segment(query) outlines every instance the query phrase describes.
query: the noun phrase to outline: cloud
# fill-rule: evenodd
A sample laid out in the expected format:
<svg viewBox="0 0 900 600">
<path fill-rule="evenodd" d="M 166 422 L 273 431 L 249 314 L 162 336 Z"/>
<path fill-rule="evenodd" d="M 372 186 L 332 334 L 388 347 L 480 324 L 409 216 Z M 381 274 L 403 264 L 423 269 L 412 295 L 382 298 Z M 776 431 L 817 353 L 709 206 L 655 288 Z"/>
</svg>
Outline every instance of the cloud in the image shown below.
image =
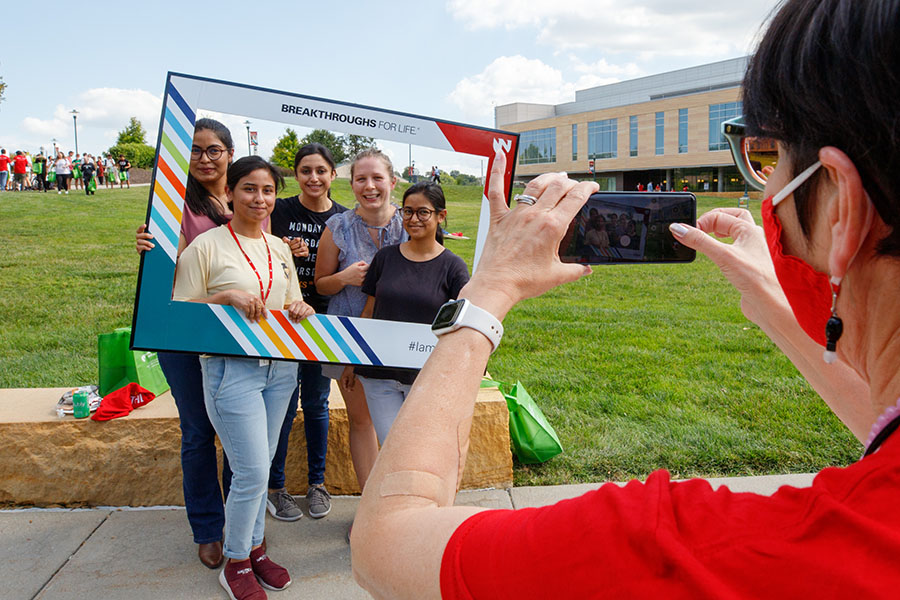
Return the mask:
<svg viewBox="0 0 900 600">
<path fill-rule="evenodd" d="M 630 53 L 647 59 L 662 56 L 680 56 L 701 57 L 708 62 L 749 52 L 756 32 L 772 8 L 772 0 L 751 0 L 711 3 L 707 0 L 647 0 L 625 3 L 615 0 L 557 0 L 553 2 L 537 2 L 525 0 L 448 0 L 447 10 L 469 30 L 498 29 L 534 29 L 536 41 L 557 51 L 574 50 L 598 50 L 606 54 Z"/>
<path fill-rule="evenodd" d="M 479 74 L 461 79 L 450 94 L 450 100 L 454 103 L 470 118 L 493 118 L 493 106 L 519 101 L 553 104 L 574 100 L 575 84 L 565 82 L 561 71 L 548 65 L 537 59 L 529 59 L 519 55 L 498 57 Z"/>
<path fill-rule="evenodd" d="M 80 129 L 90 128 L 96 133 L 98 129 L 104 139 L 109 139 L 112 144 L 115 140 L 118 132 L 125 128 L 131 116 L 137 117 L 147 132 L 147 143 L 153 145 L 155 141 L 160 114 L 162 98 L 147 91 L 138 89 L 102 88 L 93 88 L 80 93 L 75 99 L 71 106 L 57 105 L 51 118 L 45 119 L 29 116 L 24 118 L 22 124 L 25 131 L 39 136 L 43 139 L 68 136 L 73 124 L 71 111 L 73 107 L 78 110 L 77 121 Z"/>
<path fill-rule="evenodd" d="M 603 59 L 590 63 L 582 62 L 575 54 L 569 57 L 571 77 L 567 78 L 562 71 L 549 65 L 538 59 L 530 59 L 519 55 L 498 57 L 479 74 L 465 78 L 456 85 L 449 97 L 469 118 L 482 119 L 493 119 L 493 106 L 516 102 L 555 104 L 574 101 L 576 90 L 612 83 L 644 75 L 643 71 L 634 62 L 621 65 L 612 64 Z"/>
</svg>

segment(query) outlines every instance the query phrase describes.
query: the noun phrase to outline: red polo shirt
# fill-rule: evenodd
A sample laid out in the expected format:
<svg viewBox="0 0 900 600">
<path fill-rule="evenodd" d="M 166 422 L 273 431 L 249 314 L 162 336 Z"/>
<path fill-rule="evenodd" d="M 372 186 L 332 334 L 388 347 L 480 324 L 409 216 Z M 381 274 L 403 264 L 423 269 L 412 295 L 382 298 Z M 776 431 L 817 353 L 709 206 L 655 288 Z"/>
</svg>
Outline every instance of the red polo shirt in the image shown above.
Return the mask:
<svg viewBox="0 0 900 600">
<path fill-rule="evenodd" d="M 810 488 L 781 487 L 772 497 L 712 488 L 703 480 L 671 482 L 667 471 L 654 472 L 644 484 L 634 481 L 622 488 L 610 483 L 581 497 L 543 508 L 482 512 L 466 520 L 453 535 L 444 552 L 441 573 L 441 596 L 454 599 L 597 598 L 737 599 L 742 598 L 839 599 L 900 597 L 900 435 L 894 435 L 875 453 L 845 468 L 828 468 L 819 473 Z"/>
</svg>

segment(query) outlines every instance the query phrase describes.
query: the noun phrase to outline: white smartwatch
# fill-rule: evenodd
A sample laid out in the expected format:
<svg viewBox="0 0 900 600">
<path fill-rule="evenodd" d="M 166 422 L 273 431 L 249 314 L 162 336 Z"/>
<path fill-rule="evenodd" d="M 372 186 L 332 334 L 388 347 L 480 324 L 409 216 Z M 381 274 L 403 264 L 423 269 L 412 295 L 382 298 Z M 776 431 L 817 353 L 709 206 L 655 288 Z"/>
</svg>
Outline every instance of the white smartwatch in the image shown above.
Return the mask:
<svg viewBox="0 0 900 600">
<path fill-rule="evenodd" d="M 440 308 L 432 324 L 432 331 L 437 337 L 463 327 L 467 327 L 479 331 L 489 339 L 492 345 L 492 352 L 496 350 L 499 345 L 504 330 L 501 322 L 489 312 L 464 299 L 448 301 Z"/>
</svg>

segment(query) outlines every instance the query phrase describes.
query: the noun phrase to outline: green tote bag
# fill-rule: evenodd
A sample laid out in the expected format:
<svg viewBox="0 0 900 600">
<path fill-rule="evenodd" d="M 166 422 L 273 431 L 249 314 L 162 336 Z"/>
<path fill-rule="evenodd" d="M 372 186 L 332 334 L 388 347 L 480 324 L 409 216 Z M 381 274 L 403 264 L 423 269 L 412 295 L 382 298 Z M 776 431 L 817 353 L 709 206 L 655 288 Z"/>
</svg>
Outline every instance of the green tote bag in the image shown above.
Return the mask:
<svg viewBox="0 0 900 600">
<path fill-rule="evenodd" d="M 485 379 L 480 383 L 481 387 L 497 387 L 506 399 L 509 412 L 509 430 L 514 452 L 519 462 L 527 464 L 542 463 L 561 453 L 563 449 L 555 431 L 530 395 L 518 380 L 514 385 Z"/>
<path fill-rule="evenodd" d="M 129 346 L 131 331 L 130 327 L 116 329 L 112 333 L 98 334 L 99 394 L 104 397 L 109 393 L 134 382 L 158 396 L 168 390 L 169 386 L 161 369 L 155 352 L 130 350 Z"/>
</svg>

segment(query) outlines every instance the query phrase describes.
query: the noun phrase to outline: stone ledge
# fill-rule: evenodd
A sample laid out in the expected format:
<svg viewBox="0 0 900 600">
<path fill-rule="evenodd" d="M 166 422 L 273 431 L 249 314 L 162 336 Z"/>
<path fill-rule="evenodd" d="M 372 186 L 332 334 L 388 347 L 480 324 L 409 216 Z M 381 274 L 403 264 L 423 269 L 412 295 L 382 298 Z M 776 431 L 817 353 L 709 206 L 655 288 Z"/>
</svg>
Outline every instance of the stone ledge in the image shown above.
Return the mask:
<svg viewBox="0 0 900 600">
<path fill-rule="evenodd" d="M 0 389 L 0 506 L 128 506 L 183 505 L 180 459 L 180 430 L 173 398 L 168 392 L 126 417 L 103 422 L 67 417 L 60 419 L 55 414 L 56 401 L 68 388 Z M 512 487 L 512 467 L 506 402 L 496 389 L 481 389 L 476 403 L 468 458 L 461 485 L 463 489 Z M 326 476 L 326 486 L 333 494 L 359 494 L 350 458 L 347 413 L 337 386 L 333 385 L 330 400 L 330 424 Z M 307 474 L 303 414 L 298 410 L 286 461 L 287 487 L 292 494 L 305 494 Z"/>
</svg>

